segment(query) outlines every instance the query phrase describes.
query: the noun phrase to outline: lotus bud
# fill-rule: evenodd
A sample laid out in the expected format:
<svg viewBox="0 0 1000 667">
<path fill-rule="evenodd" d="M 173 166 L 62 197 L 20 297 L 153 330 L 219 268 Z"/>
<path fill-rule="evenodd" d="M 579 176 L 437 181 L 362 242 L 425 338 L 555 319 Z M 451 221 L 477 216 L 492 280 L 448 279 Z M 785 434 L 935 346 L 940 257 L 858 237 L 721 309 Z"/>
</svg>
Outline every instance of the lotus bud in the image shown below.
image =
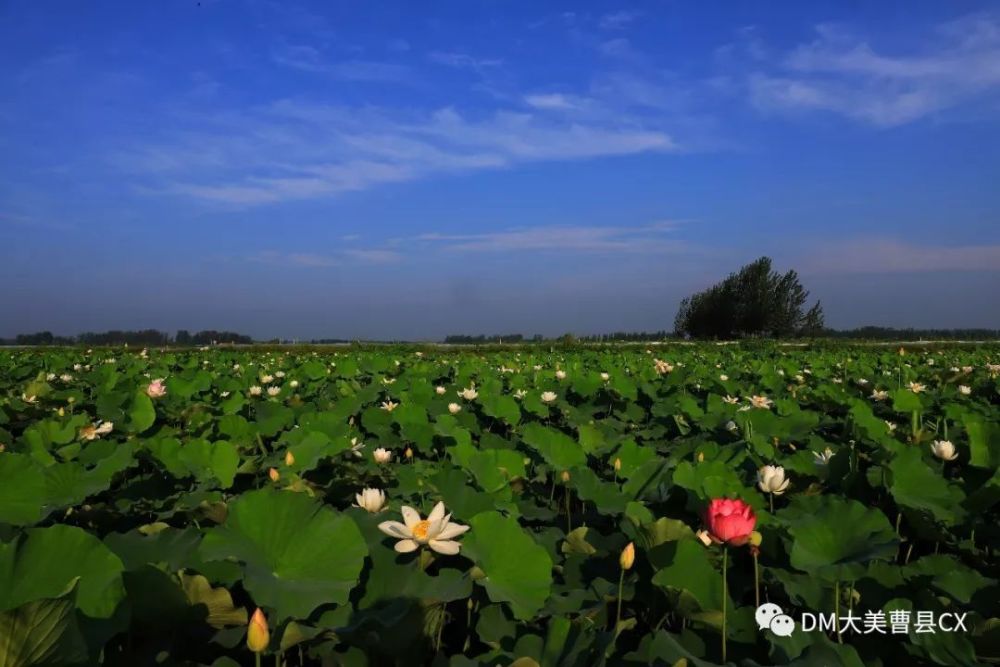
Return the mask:
<svg viewBox="0 0 1000 667">
<path fill-rule="evenodd" d="M 706 546 L 711 546 L 712 542 L 711 538 L 706 530 L 701 530 L 696 533 L 696 537 Z"/>
<path fill-rule="evenodd" d="M 621 459 L 617 457 L 616 457 L 614 461 L 614 469 L 616 473 L 620 471 L 621 469 Z"/>
<path fill-rule="evenodd" d="M 561 478 L 562 482 L 567 483 L 569 482 L 570 478 L 570 474 L 569 472 L 564 470 L 561 474 Z"/>
<path fill-rule="evenodd" d="M 632 568 L 635 558 L 635 550 L 634 543 L 630 542 L 621 552 L 619 560 L 621 568 L 626 571 Z"/>
<path fill-rule="evenodd" d="M 285 466 L 290 466 L 294 465 L 295 461 L 295 457 L 291 451 L 287 451 L 284 460 Z"/>
<path fill-rule="evenodd" d="M 271 481 L 276 482 L 280 479 L 280 475 L 279 471 L 273 467 L 269 469 L 268 474 Z"/>
<path fill-rule="evenodd" d="M 264 615 L 261 609 L 257 608 L 250 620 L 248 625 L 247 640 L 247 645 L 250 650 L 255 653 L 261 653 L 266 650 L 270 640 L 268 624 Z"/>
<path fill-rule="evenodd" d="M 755 547 L 759 547 L 762 542 L 762 537 L 761 533 L 757 531 L 754 531 L 750 533 L 749 544 Z"/>
<path fill-rule="evenodd" d="M 404 453 L 406 458 L 408 459 L 412 459 L 413 457 L 413 450 L 409 447 L 407 447 Z"/>
<path fill-rule="evenodd" d="M 700 462 L 704 462 L 705 457 L 703 452 L 698 452 L 697 456 L 697 460 L 700 464 Z"/>
</svg>

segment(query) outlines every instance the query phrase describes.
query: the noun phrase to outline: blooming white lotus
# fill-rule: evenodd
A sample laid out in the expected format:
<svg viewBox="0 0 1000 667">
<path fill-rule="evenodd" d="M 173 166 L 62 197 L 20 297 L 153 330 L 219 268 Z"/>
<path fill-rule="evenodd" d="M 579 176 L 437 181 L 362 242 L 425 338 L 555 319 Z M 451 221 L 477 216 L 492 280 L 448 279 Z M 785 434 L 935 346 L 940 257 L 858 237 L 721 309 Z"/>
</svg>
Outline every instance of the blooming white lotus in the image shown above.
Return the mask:
<svg viewBox="0 0 1000 667">
<path fill-rule="evenodd" d="M 478 397 L 478 392 L 473 385 L 456 393 L 463 399 L 471 401 Z"/>
<path fill-rule="evenodd" d="M 788 485 L 790 480 L 786 479 L 784 470 L 782 466 L 765 465 L 758 470 L 758 486 L 763 492 L 778 495 L 783 494 Z"/>
<path fill-rule="evenodd" d="M 600 377 L 603 381 L 607 381 L 611 378 L 610 377 L 609 373 L 605 372 L 601 372 Z"/>
<path fill-rule="evenodd" d="M 958 390 L 960 394 L 965 395 L 970 395 L 972 390 L 969 386 L 963 385 L 959 385 Z"/>
<path fill-rule="evenodd" d="M 870 397 L 876 401 L 882 401 L 887 400 L 889 396 L 889 392 L 885 390 L 876 390 L 872 392 Z"/>
<path fill-rule="evenodd" d="M 562 380 L 566 378 L 566 372 L 560 369 L 555 372 L 555 376 L 558 380 Z"/>
<path fill-rule="evenodd" d="M 351 453 L 355 455 L 357 458 L 361 458 L 363 455 L 362 451 L 366 445 L 362 442 L 358 442 L 358 437 L 352 437 L 350 442 L 351 446 Z"/>
<path fill-rule="evenodd" d="M 59 379 L 63 382 L 65 383 L 69 383 L 73 380 L 73 376 L 69 374 L 62 374 Z"/>
<path fill-rule="evenodd" d="M 370 488 L 364 488 L 361 493 L 356 494 L 356 506 L 362 508 L 371 513 L 377 513 L 385 506 L 385 495 L 382 490 Z"/>
<path fill-rule="evenodd" d="M 829 461 L 833 457 L 834 453 L 828 446 L 822 453 L 817 452 L 813 452 L 815 458 L 814 463 L 818 466 L 824 466 L 828 465 Z"/>
<path fill-rule="evenodd" d="M 450 403 L 448 406 L 449 413 L 454 415 L 461 411 L 461 406 L 456 403 Z"/>
<path fill-rule="evenodd" d="M 451 523 L 443 502 L 438 502 L 426 519 L 421 519 L 418 511 L 405 505 L 401 509 L 403 523 L 392 521 L 381 522 L 378 527 L 382 532 L 398 540 L 393 548 L 400 553 L 407 553 L 415 551 L 424 545 L 441 554 L 452 555 L 459 553 L 461 544 L 453 539 L 469 531 L 469 526 Z"/>
<path fill-rule="evenodd" d="M 291 380 L 289 384 L 289 385 L 292 389 L 296 389 L 299 385 L 299 381 L 295 380 Z"/>
<path fill-rule="evenodd" d="M 514 391 L 514 397 L 517 399 L 521 399 L 525 396 L 527 395 L 527 391 L 523 389 L 519 389 Z"/>
<path fill-rule="evenodd" d="M 385 401 L 381 404 L 380 408 L 389 412 L 393 411 L 397 406 L 398 408 L 399 403 L 393 402 L 390 398 L 390 400 Z"/>
<path fill-rule="evenodd" d="M 663 374 L 671 372 L 674 368 L 674 366 L 667 362 L 659 359 L 654 359 L 654 365 L 655 369 L 658 374 Z"/>
<path fill-rule="evenodd" d="M 729 379 L 728 375 L 724 374 L 720 374 L 719 376 L 719 380 L 723 382 L 725 382 L 729 380 Z"/>
<path fill-rule="evenodd" d="M 907 386 L 912 392 L 917 393 L 922 393 L 925 389 L 925 385 L 917 382 L 910 382 Z"/>
<path fill-rule="evenodd" d="M 281 388 L 277 386 L 271 386 L 273 387 L 268 387 L 267 392 L 268 396 L 273 397 L 278 396 L 281 392 Z"/>
<path fill-rule="evenodd" d="M 938 458 L 945 461 L 950 461 L 958 457 L 957 449 L 951 441 L 945 440 L 938 440 L 931 443 L 931 449 L 933 454 Z"/>
<path fill-rule="evenodd" d="M 95 424 L 86 426 L 81 428 L 79 434 L 82 439 L 89 441 L 93 440 L 109 433 L 113 430 L 113 422 L 104 422 L 100 421 Z"/>
<path fill-rule="evenodd" d="M 726 395 L 722 400 L 726 404 L 734 405 L 738 403 L 739 399 L 730 395 Z"/>
<path fill-rule="evenodd" d="M 435 391 L 437 395 L 442 395 L 446 393 L 446 388 L 443 386 L 435 386 Z"/>
<path fill-rule="evenodd" d="M 541 394 L 541 400 L 546 403 L 550 403 L 556 400 L 557 396 L 555 392 L 550 391 L 546 391 Z"/>
<path fill-rule="evenodd" d="M 262 387 L 255 385 L 249 388 L 249 392 L 251 396 L 260 396 L 262 393 Z"/>
<path fill-rule="evenodd" d="M 381 464 L 386 464 L 390 462 L 392 458 L 392 452 L 384 448 L 377 448 L 373 453 L 373 458 L 376 463 Z"/>
<path fill-rule="evenodd" d="M 272 382 L 273 382 L 274 378 L 271 374 L 265 374 L 260 376 L 260 380 L 262 384 L 268 384 Z"/>
<path fill-rule="evenodd" d="M 750 398 L 750 402 L 752 407 L 760 409 L 767 409 L 771 408 L 773 404 L 772 400 L 763 395 L 755 395 Z"/>
</svg>

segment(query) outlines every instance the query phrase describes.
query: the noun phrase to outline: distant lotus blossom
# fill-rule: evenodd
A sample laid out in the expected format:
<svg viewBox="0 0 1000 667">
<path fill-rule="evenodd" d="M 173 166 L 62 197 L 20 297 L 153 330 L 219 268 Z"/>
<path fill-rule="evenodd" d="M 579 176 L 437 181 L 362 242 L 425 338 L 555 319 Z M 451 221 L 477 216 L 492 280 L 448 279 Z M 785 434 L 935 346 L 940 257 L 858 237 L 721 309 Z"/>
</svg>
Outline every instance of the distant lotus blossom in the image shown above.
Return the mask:
<svg viewBox="0 0 1000 667">
<path fill-rule="evenodd" d="M 611 378 L 610 377 L 609 373 L 605 372 L 601 372 L 600 377 L 603 381 L 607 381 Z"/>
<path fill-rule="evenodd" d="M 220 396 L 223 398 L 227 398 L 230 394 L 230 392 L 228 391 L 224 391 L 220 393 Z"/>
<path fill-rule="evenodd" d="M 860 378 L 857 380 L 857 384 L 864 386 L 870 383 L 868 380 L 864 378 Z"/>
<path fill-rule="evenodd" d="M 817 452 L 813 452 L 814 456 L 814 463 L 819 466 L 824 466 L 828 465 L 829 461 L 833 457 L 834 453 L 828 446 L 822 453 Z"/>
<path fill-rule="evenodd" d="M 380 408 L 389 412 L 393 411 L 397 406 L 398 408 L 399 403 L 394 402 L 391 400 L 387 400 L 381 404 Z"/>
<path fill-rule="evenodd" d="M 896 430 L 897 426 L 895 423 L 888 421 L 883 422 L 885 423 L 890 433 L 894 432 Z"/>
<path fill-rule="evenodd" d="M 276 371 L 274 375 L 278 378 L 284 378 L 285 376 L 285 372 L 278 370 L 280 371 Z"/>
<path fill-rule="evenodd" d="M 461 411 L 461 406 L 456 403 L 449 403 L 448 408 L 449 412 L 454 415 Z"/>
<path fill-rule="evenodd" d="M 267 389 L 267 393 L 269 397 L 274 397 L 278 396 L 281 392 L 281 388 L 277 386 L 272 386 Z"/>
<path fill-rule="evenodd" d="M 911 392 L 920 393 L 926 389 L 925 385 L 917 382 L 911 382 L 907 385 Z"/>
<path fill-rule="evenodd" d="M 353 437 L 350 442 L 351 446 L 351 453 L 355 455 L 357 458 L 361 458 L 363 455 L 362 451 L 366 445 L 362 442 L 358 442 L 358 437 Z"/>
<path fill-rule="evenodd" d="M 473 385 L 456 393 L 463 399 L 471 401 L 477 398 L 479 394 Z"/>
<path fill-rule="evenodd" d="M 527 395 L 527 391 L 523 389 L 517 389 L 519 390 L 515 390 L 513 395 L 516 399 L 520 399 L 525 398 L 523 397 Z"/>
<path fill-rule="evenodd" d="M 393 378 L 382 378 L 382 383 L 386 385 L 390 385 L 395 383 L 397 379 Z"/>
<path fill-rule="evenodd" d="M 876 390 L 872 392 L 870 397 L 876 401 L 883 401 L 889 398 L 889 392 L 884 390 Z"/>
<path fill-rule="evenodd" d="M 972 372 L 974 367 L 970 366 L 964 366 L 961 368 L 962 372 L 967 374 Z"/>
<path fill-rule="evenodd" d="M 113 422 L 104 422 L 100 421 L 95 424 L 82 427 L 79 432 L 80 437 L 85 440 L 91 441 L 109 433 L 113 430 Z"/>
<path fill-rule="evenodd" d="M 730 422 L 729 420 L 725 426 L 725 428 L 729 431 L 734 432 L 738 430 L 738 426 L 734 421 L 730 420 Z"/>
<path fill-rule="evenodd" d="M 790 480 L 786 479 L 784 468 L 781 466 L 765 465 L 758 470 L 758 486 L 763 492 L 775 495 L 779 495 L 783 494 L 789 484 Z"/>
<path fill-rule="evenodd" d="M 542 370 L 543 366 L 541 365 L 534 365 L 533 368 L 533 370 L 538 371 Z"/>
<path fill-rule="evenodd" d="M 373 458 L 376 463 L 381 464 L 386 464 L 390 462 L 392 458 L 392 452 L 384 448 L 377 448 L 373 453 Z"/>
<path fill-rule="evenodd" d="M 555 372 L 555 376 L 558 380 L 562 380 L 566 378 L 566 372 L 560 369 Z"/>
<path fill-rule="evenodd" d="M 296 389 L 299 385 L 299 381 L 295 380 L 290 380 L 289 385 L 292 389 Z"/>
<path fill-rule="evenodd" d="M 674 370 L 674 366 L 667 362 L 659 359 L 654 359 L 654 365 L 655 371 L 659 374 L 664 374 L 672 372 Z"/>
<path fill-rule="evenodd" d="M 260 376 L 260 380 L 262 384 L 268 384 L 272 382 L 273 382 L 274 378 L 271 374 L 265 374 Z"/>
<path fill-rule="evenodd" d="M 721 400 L 725 403 L 732 405 L 739 403 L 739 398 L 727 395 Z"/>
<path fill-rule="evenodd" d="M 541 394 L 541 400 L 546 403 L 550 403 L 556 400 L 557 396 L 555 392 L 550 391 L 546 391 Z"/>
<path fill-rule="evenodd" d="M 50 382 L 56 379 L 56 377 L 57 377 L 55 373 L 48 373 L 46 376 L 46 381 Z"/>
<path fill-rule="evenodd" d="M 959 385 L 958 390 L 962 395 L 970 395 L 972 390 L 969 386 L 963 385 Z"/>
<path fill-rule="evenodd" d="M 951 461 L 958 457 L 958 453 L 953 443 L 947 440 L 938 440 L 931 443 L 931 449 L 933 454 L 938 458 L 945 461 Z"/>
<path fill-rule="evenodd" d="M 723 382 L 727 382 L 729 379 L 728 375 L 724 374 L 720 374 L 719 379 L 719 380 Z"/>
<path fill-rule="evenodd" d="M 73 370 L 77 372 L 81 371 L 83 367 L 80 363 L 77 363 L 73 365 Z"/>
<path fill-rule="evenodd" d="M 262 393 L 262 387 L 255 385 L 249 388 L 249 392 L 251 396 L 260 396 Z"/>
<path fill-rule="evenodd" d="M 445 387 L 443 386 L 435 386 L 435 391 L 437 395 L 444 395 L 447 391 Z"/>
<path fill-rule="evenodd" d="M 65 383 L 69 383 L 73 380 L 73 376 L 69 374 L 63 374 L 60 376 L 60 380 Z"/>
<path fill-rule="evenodd" d="M 750 402 L 753 407 L 759 409 L 770 409 L 773 405 L 773 401 L 765 396 L 761 395 L 755 395 L 750 398 Z"/>
<path fill-rule="evenodd" d="M 147 395 L 151 398 L 160 398 L 166 395 L 167 391 L 163 378 L 158 378 L 149 383 L 145 390 Z"/>
</svg>

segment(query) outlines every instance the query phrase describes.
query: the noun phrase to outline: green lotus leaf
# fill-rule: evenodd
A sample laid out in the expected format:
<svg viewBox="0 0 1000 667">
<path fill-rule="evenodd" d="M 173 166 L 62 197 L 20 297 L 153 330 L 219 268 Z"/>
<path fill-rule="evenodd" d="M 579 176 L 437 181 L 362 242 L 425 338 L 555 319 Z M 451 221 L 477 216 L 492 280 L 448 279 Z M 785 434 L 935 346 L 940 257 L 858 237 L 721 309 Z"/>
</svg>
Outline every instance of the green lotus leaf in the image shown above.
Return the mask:
<svg viewBox="0 0 1000 667">
<path fill-rule="evenodd" d="M 472 558 L 486 575 L 479 583 L 484 584 L 491 601 L 509 603 L 515 617 L 522 620 L 529 620 L 543 607 L 551 592 L 552 580 L 552 561 L 545 548 L 540 545 L 512 517 L 505 517 L 494 511 L 488 511 L 476 515 L 469 522 L 471 529 L 463 538 L 462 552 Z"/>
<path fill-rule="evenodd" d="M 306 618 L 321 604 L 344 604 L 358 580 L 368 549 L 356 525 L 350 519 L 319 504 L 304 494 L 278 491 L 268 488 L 243 494 L 231 504 L 224 524 L 207 532 L 200 548 L 200 554 L 206 560 L 235 559 L 242 564 L 245 586 L 257 605 L 275 609 L 279 618 Z"/>
<path fill-rule="evenodd" d="M 888 467 L 891 474 L 890 490 L 897 503 L 904 507 L 928 511 L 938 520 L 951 523 L 961 519 L 965 515 L 962 506 L 964 495 L 958 487 L 949 483 L 939 471 L 932 468 L 925 462 L 920 449 L 910 448 L 901 451 L 891 462 Z"/>
<path fill-rule="evenodd" d="M 576 441 L 560 431 L 535 423 L 530 423 L 523 428 L 522 437 L 523 441 L 538 451 L 545 461 L 558 470 L 566 470 L 578 465 L 585 465 L 587 456 Z"/>
<path fill-rule="evenodd" d="M 833 496 L 796 496 L 783 517 L 790 537 L 790 561 L 793 567 L 828 580 L 856 577 L 863 573 L 865 563 L 878 559 L 888 560 L 895 556 L 898 545 L 898 538 L 885 515 L 856 501 Z"/>
<path fill-rule="evenodd" d="M 28 667 L 84 664 L 87 659 L 87 646 L 77 622 L 73 597 L 72 592 L 62 597 L 35 600 L 0 613 L 0 667 Z"/>
<path fill-rule="evenodd" d="M 28 602 L 61 596 L 74 580 L 79 580 L 76 599 L 79 609 L 88 616 L 95 618 L 110 618 L 125 594 L 121 576 L 124 567 L 122 561 L 94 536 L 78 527 L 57 525 L 52 527 L 29 529 L 24 536 L 0 545 L 0 610 L 9 610 Z"/>
<path fill-rule="evenodd" d="M 31 525 L 41 517 L 43 506 L 47 500 L 46 482 L 42 467 L 29 456 L 15 453 L 2 453 L 0 457 L 0 523 L 7 523 L 15 525 Z"/>
</svg>

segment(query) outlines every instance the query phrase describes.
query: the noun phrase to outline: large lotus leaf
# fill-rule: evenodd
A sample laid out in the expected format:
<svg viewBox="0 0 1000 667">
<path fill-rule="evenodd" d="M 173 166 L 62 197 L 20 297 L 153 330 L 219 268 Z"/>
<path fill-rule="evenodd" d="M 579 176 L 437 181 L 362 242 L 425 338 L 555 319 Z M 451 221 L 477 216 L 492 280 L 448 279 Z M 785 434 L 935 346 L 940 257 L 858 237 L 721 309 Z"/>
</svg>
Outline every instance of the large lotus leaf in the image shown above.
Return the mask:
<svg viewBox="0 0 1000 667">
<path fill-rule="evenodd" d="M 548 464 L 559 470 L 565 470 L 586 463 L 586 455 L 576 441 L 560 431 L 535 423 L 526 425 L 522 434 L 523 441 L 538 451 Z"/>
<path fill-rule="evenodd" d="M 885 515 L 877 509 L 868 508 L 857 501 L 827 495 L 809 497 L 797 496 L 782 517 L 787 524 L 790 537 L 790 561 L 793 567 L 827 579 L 858 577 L 863 573 L 865 563 L 877 559 L 890 559 L 895 555 L 898 544 L 897 536 Z"/>
<path fill-rule="evenodd" d="M 552 582 L 552 561 L 547 551 L 525 532 L 514 518 L 505 517 L 494 511 L 488 511 L 475 515 L 469 523 L 471 530 L 464 536 L 462 552 L 474 559 L 485 573 L 484 584 L 492 601 L 509 603 L 516 618 L 529 621 L 542 607 L 550 594 Z"/>
<path fill-rule="evenodd" d="M 305 618 L 318 606 L 331 603 L 344 604 L 358 580 L 368 549 L 354 522 L 324 507 L 304 494 L 266 489 L 246 493 L 232 503 L 225 523 L 207 533 L 199 550 L 205 560 L 235 559 L 243 563 L 244 585 L 258 605 L 274 608 L 279 618 Z"/>
<path fill-rule="evenodd" d="M 0 610 L 9 610 L 27 602 L 56 597 L 64 593 L 72 582 L 78 577 L 77 604 L 83 613 L 94 618 L 110 618 L 126 592 L 120 576 L 124 568 L 121 560 L 94 536 L 77 527 L 60 525 L 49 527 L 28 530 L 25 537 L 0 545 Z"/>
<path fill-rule="evenodd" d="M 47 499 L 45 476 L 41 467 L 30 456 L 14 453 L 2 453 L 0 457 L 0 522 L 16 525 L 29 525 L 35 523 L 41 516 L 41 510 Z"/>
<path fill-rule="evenodd" d="M 964 513 L 961 504 L 964 500 L 964 495 L 959 487 L 952 485 L 937 471 L 928 466 L 918 449 L 910 448 L 901 451 L 888 466 L 891 476 L 890 490 L 897 503 L 901 506 L 931 512 L 937 520 L 950 523 L 961 519 Z"/>
<path fill-rule="evenodd" d="M 1000 464 L 1000 452 L 997 444 L 1000 440 L 1000 427 L 993 423 L 989 423 L 970 415 L 966 415 L 964 423 L 969 443 L 970 454 L 969 459 L 970 465 L 988 468 L 994 468 Z"/>
<path fill-rule="evenodd" d="M 139 433 L 147 430 L 155 423 L 156 417 L 156 412 L 151 399 L 146 393 L 140 390 L 136 393 L 134 397 L 128 413 L 129 417 L 128 430 Z"/>
<path fill-rule="evenodd" d="M 698 463 L 683 461 L 679 463 L 673 473 L 673 481 L 676 485 L 691 491 L 702 500 L 743 493 L 745 488 L 734 468 L 730 463 L 716 460 L 711 460 Z"/>
<path fill-rule="evenodd" d="M 652 583 L 662 587 L 688 593 L 697 603 L 697 608 L 681 609 L 692 614 L 700 611 L 721 610 L 723 597 L 721 573 L 710 563 L 708 550 L 698 541 L 681 539 L 660 545 L 652 560 L 665 563 L 653 577 Z"/>
<path fill-rule="evenodd" d="M 515 426 L 520 422 L 521 416 L 521 410 L 520 406 L 515 399 L 509 396 L 491 394 L 482 400 L 483 410 L 486 415 L 502 420 L 511 426 Z"/>
<path fill-rule="evenodd" d="M 228 590 L 221 587 L 213 588 L 207 579 L 201 575 L 189 575 L 182 572 L 179 576 L 180 583 L 189 604 L 194 608 L 194 612 L 209 625 L 217 629 L 233 625 L 242 626 L 247 624 L 247 612 L 244 608 L 234 606 L 232 598 Z"/>
<path fill-rule="evenodd" d="M 72 594 L 63 597 L 42 599 L 25 603 L 17 608 L 0 613 L 0 667 L 18 667 L 57 666 L 83 664 L 87 658 L 86 644 L 78 626 Z"/>
</svg>

